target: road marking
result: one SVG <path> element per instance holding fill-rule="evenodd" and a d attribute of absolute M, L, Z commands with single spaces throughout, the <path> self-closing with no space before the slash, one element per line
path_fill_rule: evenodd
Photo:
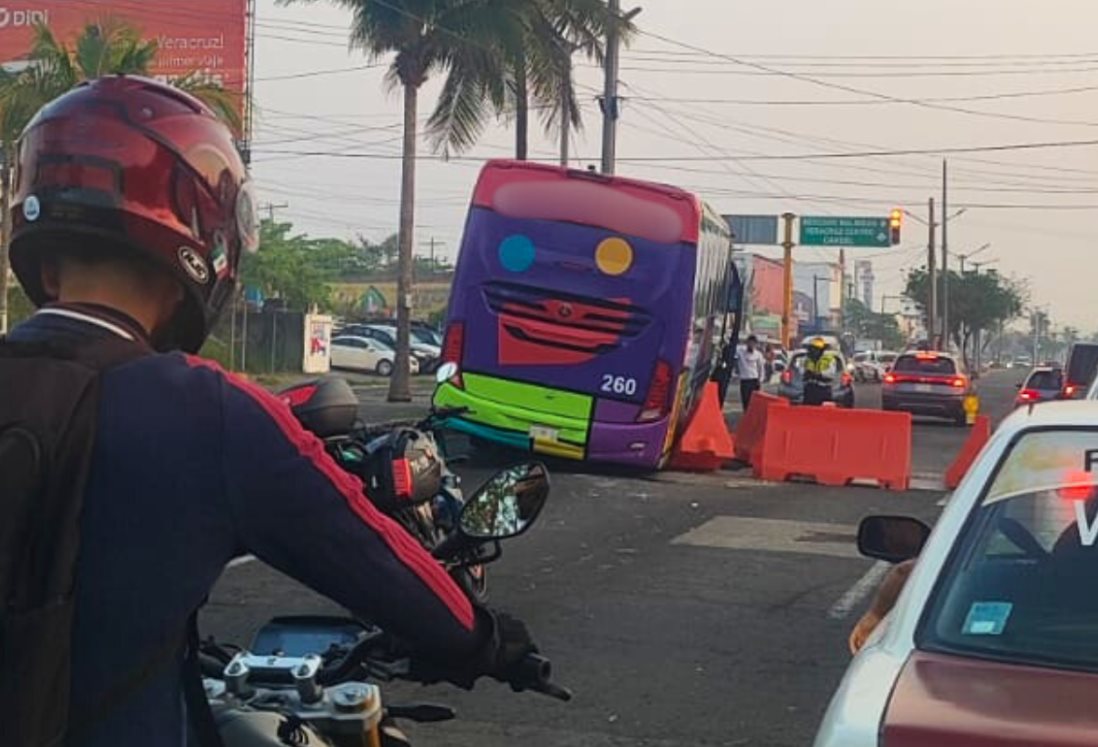
<path fill-rule="evenodd" d="M 844 558 L 860 558 L 856 548 L 856 528 L 848 525 L 728 516 L 717 516 L 705 523 L 675 538 L 671 544 L 727 549 L 819 555 Z"/>
<path fill-rule="evenodd" d="M 878 561 L 828 609 L 828 618 L 839 620 L 846 618 L 854 608 L 862 602 L 869 594 L 873 592 L 887 574 L 891 566 L 883 561 Z"/>
<path fill-rule="evenodd" d="M 253 555 L 248 554 L 243 556 L 232 559 L 227 565 L 227 568 L 233 568 L 255 561 L 256 557 Z"/>

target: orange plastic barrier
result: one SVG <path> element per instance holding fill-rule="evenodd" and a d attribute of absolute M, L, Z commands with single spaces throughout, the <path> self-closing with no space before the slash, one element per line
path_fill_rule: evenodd
<path fill-rule="evenodd" d="M 810 478 L 823 485 L 845 485 L 856 480 L 875 480 L 880 486 L 895 490 L 906 490 L 910 484 L 912 453 L 912 419 L 909 413 L 870 410 L 811 407 L 771 408 L 765 431 L 760 461 L 756 466 L 756 475 L 766 480 L 781 481 L 796 477 Z"/>
<path fill-rule="evenodd" d="M 753 394 L 750 404 L 747 411 L 737 425 L 735 433 L 735 459 L 757 466 L 761 452 L 769 411 L 774 407 L 789 408 L 789 402 L 785 399 L 764 393 L 760 391 Z"/>
<path fill-rule="evenodd" d="M 694 471 L 713 471 L 721 468 L 723 464 L 734 457 L 734 443 L 723 414 L 716 382 L 708 382 L 704 390 L 702 399 L 674 448 L 669 464 L 671 469 Z"/>
<path fill-rule="evenodd" d="M 974 461 L 976 457 L 990 438 L 991 432 L 990 418 L 984 415 L 977 417 L 968 437 L 954 461 L 945 473 L 945 483 L 947 488 L 951 490 L 956 488 Z"/>

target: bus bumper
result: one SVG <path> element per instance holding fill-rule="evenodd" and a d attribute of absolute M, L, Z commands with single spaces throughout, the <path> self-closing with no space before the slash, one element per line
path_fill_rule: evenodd
<path fill-rule="evenodd" d="M 600 403 L 590 396 L 590 406 L 583 408 L 588 414 L 581 418 L 529 409 L 483 396 L 480 392 L 474 392 L 445 383 L 436 391 L 434 402 L 439 407 L 464 407 L 469 411 L 462 416 L 449 418 L 446 425 L 455 431 L 517 449 L 564 459 L 593 461 L 619 464 L 645 469 L 657 469 L 665 458 L 666 437 L 669 419 L 643 424 L 599 421 L 599 412 L 604 406 L 611 409 L 622 406 L 616 403 Z"/>

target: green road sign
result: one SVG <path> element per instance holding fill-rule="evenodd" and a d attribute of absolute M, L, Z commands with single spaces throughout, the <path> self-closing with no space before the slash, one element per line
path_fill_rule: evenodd
<path fill-rule="evenodd" d="M 806 246 L 864 247 L 884 248 L 891 246 L 888 218 L 846 217 L 828 217 L 800 217 L 800 244 Z"/>

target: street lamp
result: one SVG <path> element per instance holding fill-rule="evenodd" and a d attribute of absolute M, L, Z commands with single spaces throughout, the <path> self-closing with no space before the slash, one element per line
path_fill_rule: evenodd
<path fill-rule="evenodd" d="M 965 275 L 965 262 L 972 257 L 977 255 L 991 247 L 992 243 L 985 243 L 974 251 L 964 254 L 959 253 L 957 256 L 959 257 L 961 274 Z M 984 263 L 972 263 L 975 264 L 987 264 L 986 262 Z"/>

